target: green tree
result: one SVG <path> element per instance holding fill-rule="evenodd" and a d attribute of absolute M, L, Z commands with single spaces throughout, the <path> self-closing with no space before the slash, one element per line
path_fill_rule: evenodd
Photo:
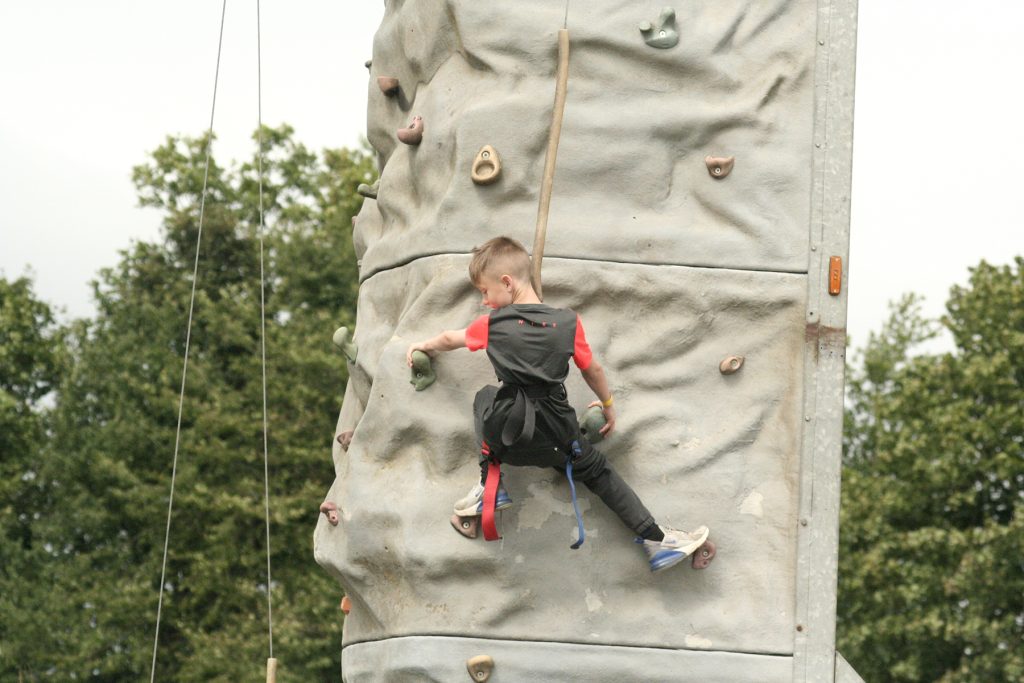
<path fill-rule="evenodd" d="M 203 181 L 205 138 L 167 139 L 133 175 L 141 204 L 163 212 L 163 241 L 132 244 L 115 267 L 103 270 L 93 288 L 98 315 L 73 327 L 74 368 L 60 389 L 53 437 L 58 446 L 46 463 L 47 479 L 60 482 L 61 507 L 69 514 L 45 520 L 62 576 L 75 578 L 62 588 L 68 604 L 56 633 L 61 645 L 48 665 L 54 679 L 137 680 L 149 675 L 191 282 Z M 210 164 L 157 666 L 157 679 L 181 681 L 257 680 L 267 657 L 267 627 L 260 332 L 258 179 L 255 160 L 232 168 Z M 372 161 L 361 151 L 335 150 L 317 156 L 293 140 L 290 127 L 263 128 L 269 437 L 275 656 L 281 660 L 280 681 L 337 680 L 341 620 L 338 586 L 313 563 L 310 540 L 318 506 L 333 479 L 330 443 L 347 372 L 329 341 L 335 326 L 353 321 L 357 277 L 349 223 L 361 200 L 352 191 L 358 182 L 372 181 Z"/>
<path fill-rule="evenodd" d="M 0 680 L 33 680 L 44 671 L 38 665 L 52 644 L 47 624 L 38 618 L 40 610 L 55 610 L 58 606 L 51 593 L 49 553 L 36 528 L 37 519 L 48 513 L 54 503 L 51 489 L 41 475 L 50 418 L 46 403 L 66 368 L 62 329 L 56 323 L 51 308 L 37 299 L 27 278 L 9 281 L 0 277 Z"/>
<path fill-rule="evenodd" d="M 937 334 L 935 325 L 921 318 L 919 300 L 911 296 L 898 303 L 881 334 L 873 335 L 850 374 L 840 547 L 841 556 L 838 647 L 867 681 L 987 682 L 1024 680 L 1024 464 L 1024 259 L 1018 257 L 1011 266 L 996 267 L 984 262 L 972 269 L 968 286 L 953 288 L 941 323 L 951 334 L 956 348 L 950 353 L 913 355 L 915 346 Z"/>

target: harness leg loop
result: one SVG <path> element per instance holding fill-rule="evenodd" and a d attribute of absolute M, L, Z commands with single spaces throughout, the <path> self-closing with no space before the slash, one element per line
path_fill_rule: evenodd
<path fill-rule="evenodd" d="M 582 457 L 582 451 L 578 441 L 574 440 L 571 445 L 571 452 L 568 456 L 566 462 L 566 474 L 570 488 L 572 502 L 576 518 L 578 529 L 578 540 L 570 546 L 574 550 L 579 548 L 585 542 L 585 533 L 577 498 L 576 490 L 572 472 L 573 462 L 574 458 Z"/>

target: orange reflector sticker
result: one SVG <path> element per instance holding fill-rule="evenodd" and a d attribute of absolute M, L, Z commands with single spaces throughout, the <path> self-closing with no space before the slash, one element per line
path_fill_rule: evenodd
<path fill-rule="evenodd" d="M 836 296 L 840 294 L 842 281 L 842 260 L 840 256 L 831 256 L 829 263 L 829 277 L 828 290 L 830 295 Z"/>

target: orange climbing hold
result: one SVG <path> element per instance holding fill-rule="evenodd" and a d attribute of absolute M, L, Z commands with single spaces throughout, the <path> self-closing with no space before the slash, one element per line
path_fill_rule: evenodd
<path fill-rule="evenodd" d="M 730 375 L 738 372 L 743 365 L 745 357 L 732 355 L 727 357 L 720 362 L 719 369 L 722 375 Z"/>
<path fill-rule="evenodd" d="M 692 565 L 693 569 L 698 570 L 706 569 L 710 565 L 716 554 L 716 547 L 714 543 L 710 541 L 705 541 L 705 543 L 694 552 L 692 558 Z"/>
<path fill-rule="evenodd" d="M 464 517 L 457 515 L 453 515 L 450 520 L 452 527 L 466 538 L 475 539 L 478 535 L 480 520 L 480 516 Z"/>
<path fill-rule="evenodd" d="M 337 508 L 334 502 L 324 501 L 320 507 L 320 512 L 326 515 L 330 524 L 333 526 L 337 526 L 339 519 Z"/>
<path fill-rule="evenodd" d="M 474 160 L 471 171 L 471 177 L 474 183 L 478 185 L 488 185 L 496 182 L 500 175 L 501 171 L 501 164 L 499 156 L 496 150 L 491 145 L 486 145 L 479 150 Z"/>
<path fill-rule="evenodd" d="M 467 669 L 472 679 L 479 683 L 483 683 L 488 680 L 495 665 L 493 658 L 488 655 L 478 655 L 467 660 Z"/>
<path fill-rule="evenodd" d="M 414 116 L 412 121 L 409 126 L 402 128 L 397 131 L 397 136 L 400 141 L 411 146 L 419 145 L 422 140 L 424 129 L 423 120 L 421 116 Z"/>
<path fill-rule="evenodd" d="M 706 156 L 705 161 L 706 165 L 711 176 L 719 179 L 728 176 L 733 168 L 735 160 L 734 156 L 726 157 L 722 157 Z"/>
<path fill-rule="evenodd" d="M 395 96 L 399 91 L 399 79 L 394 77 L 378 77 L 377 81 L 380 89 L 386 96 Z"/>

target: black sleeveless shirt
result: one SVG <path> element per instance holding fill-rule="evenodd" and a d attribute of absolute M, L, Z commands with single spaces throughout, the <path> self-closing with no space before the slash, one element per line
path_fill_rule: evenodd
<path fill-rule="evenodd" d="M 552 391 L 534 399 L 536 410 L 536 435 L 531 443 L 521 447 L 544 447 L 553 445 L 564 448 L 574 438 L 578 428 L 575 414 L 568 402 L 564 389 L 560 386 L 567 376 L 570 358 L 583 370 L 590 366 L 592 355 L 577 313 L 569 309 L 559 309 L 543 304 L 511 304 L 476 319 L 466 330 L 466 346 L 472 351 L 485 349 L 498 379 L 507 387 L 517 386 L 534 388 L 549 387 Z M 488 411 L 497 420 L 503 419 L 511 409 L 511 393 L 502 388 L 495 399 L 492 411 Z"/>

